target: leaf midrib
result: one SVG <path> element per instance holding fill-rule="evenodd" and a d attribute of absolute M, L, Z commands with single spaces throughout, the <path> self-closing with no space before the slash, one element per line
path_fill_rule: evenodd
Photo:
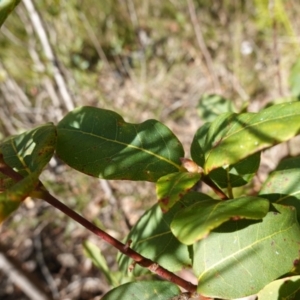
<path fill-rule="evenodd" d="M 97 138 L 102 139 L 108 142 L 114 143 L 125 146 L 129 148 L 135 149 L 146 153 L 159 159 L 160 160 L 162 160 L 172 165 L 178 169 L 179 170 L 181 170 L 181 166 L 180 166 L 169 159 L 166 159 L 166 158 L 155 153 L 146 149 L 142 148 L 129 144 L 116 140 L 114 140 L 101 136 L 91 133 L 88 133 L 84 131 L 76 129 L 77 130 L 66 128 L 60 129 L 62 131 L 80 132 L 81 133 L 84 135 L 92 136 Z"/>
<path fill-rule="evenodd" d="M 271 239 L 272 237 L 287 231 L 291 229 L 295 224 L 292 224 L 292 225 L 283 230 L 280 230 L 273 234 L 258 240 L 243 248 L 233 253 L 214 264 L 208 268 L 203 272 L 199 275 L 198 280 L 199 282 L 201 279 L 201 277 L 206 276 L 204 275 L 210 272 L 208 271 L 210 271 L 228 260 L 232 258 L 236 260 L 235 256 L 236 256 L 244 251 L 245 251 L 250 248 L 259 243 L 265 241 L 263 240 Z"/>

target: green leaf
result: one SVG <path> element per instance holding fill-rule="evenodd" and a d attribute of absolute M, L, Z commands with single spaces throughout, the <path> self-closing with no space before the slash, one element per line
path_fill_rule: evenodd
<path fill-rule="evenodd" d="M 262 219 L 267 213 L 269 209 L 269 201 L 265 199 L 256 197 L 245 197 L 236 199 L 224 201 L 218 200 L 210 200 L 200 201 L 182 210 L 176 214 L 171 224 L 171 229 L 174 235 L 183 243 L 188 245 L 192 244 L 198 240 L 207 237 L 210 231 L 211 231 L 219 226 L 229 220 L 250 219 Z M 197 194 L 193 195 L 197 198 Z"/>
<path fill-rule="evenodd" d="M 260 153 L 257 153 L 245 158 L 238 162 L 229 166 L 222 167 L 212 170 L 208 175 L 211 180 L 220 188 L 237 187 L 247 184 L 251 180 L 255 174 L 259 166 L 260 162 Z M 205 163 L 205 153 L 209 151 L 211 146 L 206 141 L 210 127 L 216 128 L 216 124 L 217 126 L 216 132 L 220 130 L 218 125 L 223 123 L 226 119 L 231 117 L 231 114 L 225 114 L 218 118 L 218 124 L 207 123 L 200 127 L 196 133 L 193 139 L 191 147 L 191 156 L 193 160 L 201 166 L 204 167 Z M 218 137 L 221 138 L 221 135 Z"/>
<path fill-rule="evenodd" d="M 193 161 L 197 163 L 199 166 L 204 167 L 205 162 L 205 158 L 206 144 L 206 136 L 211 125 L 211 123 L 205 123 L 198 129 L 193 139 L 191 146 L 191 150 L 190 150 Z"/>
<path fill-rule="evenodd" d="M 183 208 L 196 202 L 205 199 L 211 199 L 209 196 L 194 192 L 189 192 L 184 199 L 178 201 L 167 213 L 163 214 L 158 204 L 155 205 L 144 214 L 132 229 L 127 238 L 127 241 L 131 240 L 132 241 L 130 246 L 136 251 L 142 255 L 158 263 L 165 268 L 172 272 L 178 271 L 185 267 L 191 267 L 191 262 L 188 247 L 180 243 L 173 235 L 170 229 L 170 224 L 175 214 Z M 129 267 L 132 262 L 127 256 L 121 254 L 118 259 L 120 271 L 127 272 Z M 133 272 L 136 277 L 147 270 L 136 265 Z M 197 198 L 192 196 L 195 193 L 199 196 Z"/>
<path fill-rule="evenodd" d="M 275 210 L 270 212 L 263 218 L 262 222 L 255 222 L 247 220 L 235 221 L 230 221 L 222 225 L 210 233 L 208 237 L 194 244 L 193 270 L 198 278 L 198 292 L 206 296 L 229 299 L 241 297 L 254 294 L 261 290 L 264 286 L 293 269 L 295 262 L 299 259 L 300 247 L 300 229 L 297 221 L 295 208 L 274 204 Z"/>
<path fill-rule="evenodd" d="M 0 28 L 8 16 L 20 2 L 22 0 L 0 0 Z"/>
<path fill-rule="evenodd" d="M 266 198 L 273 202 L 280 204 L 293 206 L 297 208 L 298 221 L 300 221 L 300 184 L 299 186 L 300 178 L 300 157 L 295 157 L 282 160 L 279 164 L 277 168 L 272 172 L 264 183 L 261 189 L 260 194 L 261 196 Z"/>
<path fill-rule="evenodd" d="M 1 143 L 0 148 L 6 163 L 24 176 L 33 172 L 40 172 L 50 160 L 53 155 L 56 145 L 56 128 L 51 122 L 35 128 L 18 135 L 9 137 Z"/>
<path fill-rule="evenodd" d="M 166 212 L 179 200 L 200 180 L 201 174 L 197 173 L 177 172 L 178 173 L 169 174 L 162 177 L 157 181 L 156 186 L 156 192 L 158 197 L 158 201 L 159 205 L 164 213 Z"/>
<path fill-rule="evenodd" d="M 2 193 L 0 193 L 0 224 L 11 214 L 17 209 L 22 201 L 34 190 L 40 180 L 38 179 L 40 172 L 33 172 L 6 190 Z"/>
<path fill-rule="evenodd" d="M 292 96 L 297 97 L 299 100 L 300 96 L 300 59 L 297 59 L 297 60 L 293 65 L 290 72 L 289 80 L 289 84 Z"/>
<path fill-rule="evenodd" d="M 16 183 L 16 181 L 5 175 L 0 172 L 0 192 L 4 191 L 11 187 L 12 186 Z"/>
<path fill-rule="evenodd" d="M 53 124 L 45 124 L 34 129 L 18 135 L 10 137 L 2 142 L 0 146 L 0 151 L 6 164 L 25 177 L 17 183 L 2 173 L 0 179 L 0 188 L 5 191 L 0 194 L 0 223 L 9 216 L 12 212 L 16 210 L 22 201 L 33 192 L 39 181 L 39 176 L 45 166 L 49 161 L 54 153 L 56 142 L 56 130 Z"/>
<path fill-rule="evenodd" d="M 141 281 L 137 282 L 133 282 L 124 284 L 108 292 L 101 300 L 121 300 L 119 299 L 126 300 L 166 300 L 171 298 L 179 294 L 180 294 L 180 289 L 174 284 L 169 282 L 161 281 Z"/>
<path fill-rule="evenodd" d="M 83 244 L 84 252 L 85 256 L 86 256 L 91 259 L 93 263 L 98 269 L 102 271 L 110 285 L 114 287 L 118 286 L 119 284 L 117 279 L 115 275 L 114 277 L 114 272 L 111 271 L 108 266 L 105 259 L 100 250 L 99 247 L 88 241 L 84 241 Z"/>
<path fill-rule="evenodd" d="M 225 126 L 222 125 L 232 116 L 232 113 L 225 113 L 216 118 L 214 122 L 208 122 L 202 125 L 197 131 L 193 139 L 191 146 L 191 156 L 194 162 L 195 162 L 204 169 L 206 158 L 206 153 L 211 149 L 212 145 L 211 140 L 216 139 L 221 139 L 223 133 L 221 129 Z M 212 132 L 216 135 L 213 137 L 209 137 Z"/>
<path fill-rule="evenodd" d="M 183 170 L 181 166 L 180 159 L 184 154 L 182 145 L 170 130 L 166 126 L 155 120 L 148 120 L 139 124 L 126 123 L 121 116 L 112 111 L 91 107 L 82 107 L 76 109 L 68 114 L 58 125 L 58 136 L 57 153 L 60 158 L 69 165 L 77 170 L 92 176 L 110 179 L 119 179 L 138 180 L 155 181 L 166 174 L 173 173 Z"/>
<path fill-rule="evenodd" d="M 205 138 L 205 142 L 203 148 L 205 155 L 205 161 L 204 170 L 206 174 L 219 167 L 231 165 L 250 155 L 263 149 L 288 140 L 299 133 L 300 129 L 300 102 L 291 102 L 275 105 L 265 109 L 258 113 L 230 114 L 225 114 L 220 116 L 213 122 L 212 122 Z M 193 159 L 197 162 L 194 156 Z"/>
<path fill-rule="evenodd" d="M 257 295 L 258 296 L 258 300 L 271 300 L 286 299 L 284 300 L 293 299 L 300 299 L 300 276 L 293 276 L 291 277 L 286 277 L 272 282 L 263 288 Z"/>
<path fill-rule="evenodd" d="M 215 118 L 223 113 L 230 112 L 235 112 L 236 110 L 232 101 L 223 97 L 219 95 L 213 94 L 208 95 L 207 93 L 200 98 L 197 108 L 197 110 L 198 114 L 203 121 L 206 122 L 210 122 L 214 120 Z"/>
<path fill-rule="evenodd" d="M 218 186 L 221 188 L 235 187 L 239 187 L 244 185 L 251 181 L 258 169 L 260 164 L 260 152 L 251 155 L 232 165 L 225 169 L 223 167 L 212 170 L 209 174 L 209 178 Z"/>

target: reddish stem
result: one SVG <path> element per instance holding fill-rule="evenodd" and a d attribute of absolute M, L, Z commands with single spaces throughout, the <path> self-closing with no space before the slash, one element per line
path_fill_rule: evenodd
<path fill-rule="evenodd" d="M 196 293 L 197 286 L 183 279 L 171 272 L 162 267 L 158 264 L 151 260 L 144 257 L 129 247 L 131 242 L 124 244 L 114 238 L 87 220 L 64 204 L 57 199 L 48 192 L 40 181 L 39 184 L 33 194 L 37 195 L 44 200 L 54 207 L 58 209 L 66 215 L 83 226 L 84 227 L 117 249 L 122 253 L 127 256 L 134 260 L 134 262 L 138 264 L 143 267 L 148 268 L 151 272 L 155 273 L 161 277 L 183 288 L 191 293 Z M 17 181 L 21 180 L 23 177 L 7 165 L 4 161 L 2 155 L 0 155 L 0 171 L 4 174 Z"/>
<path fill-rule="evenodd" d="M 202 179 L 202 181 L 208 185 L 220 198 L 220 199 L 224 200 L 228 200 L 229 198 L 213 181 L 207 176 L 203 176 Z"/>
<path fill-rule="evenodd" d="M 165 269 L 156 263 L 151 260 L 144 257 L 129 247 L 128 244 L 124 244 L 114 238 L 90 222 L 61 202 L 51 195 L 49 192 L 45 191 L 43 194 L 43 199 L 50 204 L 61 211 L 65 214 L 102 239 L 117 249 L 122 253 L 127 256 L 131 258 L 138 264 L 143 267 L 147 268 L 161 277 L 182 287 L 188 291 L 194 293 L 197 287 L 191 283 L 184 280 L 173 273 Z"/>

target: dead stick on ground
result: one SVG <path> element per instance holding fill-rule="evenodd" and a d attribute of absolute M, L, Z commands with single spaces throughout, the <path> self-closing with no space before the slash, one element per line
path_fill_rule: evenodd
<path fill-rule="evenodd" d="M 58 66 L 58 62 L 53 50 L 51 46 L 48 38 L 47 33 L 40 16 L 35 8 L 34 4 L 33 4 L 32 0 L 24 0 L 23 2 L 27 10 L 34 29 L 39 38 L 45 55 L 48 60 L 51 64 L 53 72 L 53 76 L 61 96 L 64 102 L 64 104 L 68 111 L 73 110 L 75 106 L 72 98 L 67 87 L 65 80 Z"/>
<path fill-rule="evenodd" d="M 188 7 L 191 20 L 193 26 L 197 41 L 198 45 L 206 63 L 206 66 L 208 70 L 214 90 L 217 92 L 221 92 L 221 89 L 219 81 L 214 71 L 213 62 L 210 54 L 204 40 L 200 26 L 200 22 L 197 18 L 196 12 L 193 0 L 187 0 Z"/>

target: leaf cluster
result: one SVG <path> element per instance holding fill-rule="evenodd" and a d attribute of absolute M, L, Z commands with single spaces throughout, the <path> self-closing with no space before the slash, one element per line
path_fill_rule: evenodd
<path fill-rule="evenodd" d="M 245 186 L 251 182 L 260 165 L 260 153 L 265 149 L 289 140 L 300 133 L 300 102 L 291 102 L 270 106 L 257 113 L 237 112 L 231 103 L 218 96 L 205 96 L 199 104 L 200 115 L 208 121 L 197 130 L 190 148 L 190 155 L 185 155 L 182 144 L 170 129 L 156 120 L 148 120 L 139 124 L 128 123 L 116 112 L 92 107 L 80 107 L 70 112 L 56 125 L 49 123 L 4 140 L 0 143 L 0 223 L 10 216 L 28 196 L 46 200 L 47 191 L 38 178 L 55 153 L 64 162 L 74 169 L 93 177 L 118 180 L 150 181 L 156 183 L 157 203 L 144 214 L 132 229 L 118 258 L 120 270 L 125 273 L 130 270 L 134 276 L 139 276 L 151 270 L 155 272 L 160 266 L 174 273 L 185 268 L 191 268 L 198 280 L 196 293 L 204 296 L 230 299 L 256 294 L 259 300 L 269 299 L 296 298 L 300 296 L 299 255 L 300 251 L 299 204 L 300 157 L 294 157 L 282 161 L 266 180 L 257 194 L 234 197 L 236 188 Z M 169 282 L 155 280 L 123 283 L 118 274 L 110 273 L 105 261 L 92 244 L 85 243 L 84 247 L 87 255 L 103 270 L 107 279 L 114 288 L 104 296 L 104 300 L 123 299 L 176 299 L 181 292 L 169 276 Z M 0 26 L 19 1 L 0 1 Z M 128 249 L 135 251 L 158 265 L 134 265 Z M 207 184 L 215 194 L 204 194 L 197 188 L 201 184 Z M 298 80 L 295 74 L 290 83 L 295 87 Z M 294 96 L 298 96 L 298 89 L 293 89 Z M 192 286 L 189 292 L 195 292 Z"/>
<path fill-rule="evenodd" d="M 176 272 L 184 268 L 191 268 L 198 279 L 197 293 L 207 296 L 230 299 L 257 293 L 262 300 L 270 285 L 281 293 L 282 286 L 278 280 L 287 273 L 291 282 L 298 281 L 298 275 L 291 276 L 292 272 L 297 272 L 300 246 L 298 179 L 300 162 L 298 157 L 288 159 L 281 162 L 276 170 L 270 174 L 257 195 L 246 195 L 234 197 L 235 188 L 249 184 L 258 169 L 262 150 L 290 139 L 300 132 L 299 114 L 300 102 L 291 102 L 271 106 L 257 113 L 243 113 L 225 112 L 198 129 L 191 145 L 190 158 L 185 157 L 183 146 L 170 129 L 156 120 L 148 120 L 139 124 L 128 123 L 115 112 L 93 107 L 80 107 L 67 114 L 56 126 L 49 123 L 3 141 L 0 146 L 2 161 L 1 174 L 0 215 L 2 221 L 12 213 L 27 196 L 43 198 L 43 186 L 39 179 L 40 173 L 55 153 L 64 162 L 76 170 L 97 178 L 156 182 L 157 203 L 144 214 L 130 232 L 125 245 L 170 271 Z M 137 283 L 128 283 L 116 288 L 106 295 L 104 299 L 114 299 L 116 292 L 126 296 L 139 290 L 148 291 L 151 299 L 166 299 L 180 293 L 173 283 L 163 283 L 154 281 Z M 85 245 L 86 250 L 95 261 L 100 263 L 99 267 L 106 270 L 108 280 L 116 286 L 118 281 L 109 273 L 103 260 L 90 245 Z M 126 273 L 128 269 L 132 269 L 132 260 L 123 252 L 118 259 L 120 270 Z M 209 185 L 215 193 L 214 196 L 201 193 L 197 188 L 198 183 Z M 132 270 L 134 277 L 147 273 L 147 269 L 137 265 Z M 11 176 L 3 166 L 9 166 L 16 176 Z M 296 293 L 295 285 L 290 284 L 289 293 Z M 153 298 L 154 290 L 159 296 Z"/>

